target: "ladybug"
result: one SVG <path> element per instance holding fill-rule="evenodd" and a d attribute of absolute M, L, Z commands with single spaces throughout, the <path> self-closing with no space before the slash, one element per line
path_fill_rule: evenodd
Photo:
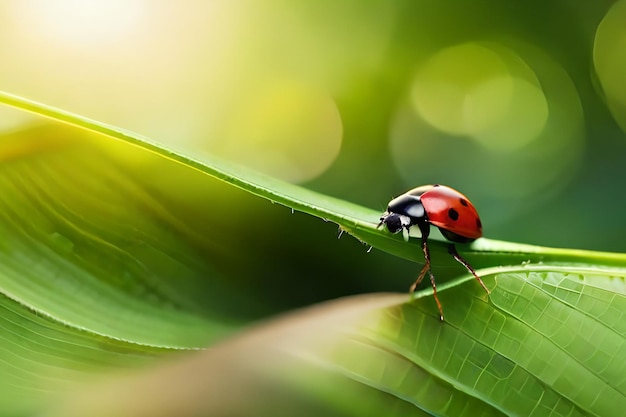
<path fill-rule="evenodd" d="M 452 242 L 448 248 L 448 252 L 471 273 L 489 295 L 490 292 L 476 272 L 466 260 L 461 257 L 457 251 L 454 243 L 469 243 L 482 236 L 482 225 L 477 211 L 469 199 L 459 192 L 447 186 L 436 184 L 417 187 L 391 200 L 386 211 L 382 214 L 377 229 L 384 224 L 391 233 L 403 232 L 404 240 L 408 241 L 413 226 L 417 226 L 421 234 L 421 244 L 425 259 L 425 264 L 417 278 L 410 288 L 410 292 L 413 293 L 428 271 L 436 303 L 440 313 L 440 320 L 444 320 L 442 307 L 437 295 L 434 275 L 431 271 L 431 264 L 428 240 L 431 225 L 437 226 L 445 238 Z"/>

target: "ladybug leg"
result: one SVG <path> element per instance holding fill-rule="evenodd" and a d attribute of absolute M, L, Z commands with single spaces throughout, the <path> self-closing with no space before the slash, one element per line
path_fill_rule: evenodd
<path fill-rule="evenodd" d="M 429 225 L 423 222 L 418 222 L 417 225 L 419 227 L 421 234 L 421 244 L 425 259 L 425 263 L 416 280 L 411 286 L 409 290 L 411 294 L 415 291 L 416 287 L 420 284 L 426 273 L 430 271 L 430 267 L 431 265 L 429 248 L 427 243 L 427 239 L 429 235 L 430 229 Z"/>
<path fill-rule="evenodd" d="M 410 293 L 413 293 L 418 285 L 420 284 L 427 272 L 430 272 L 431 263 L 429 250 L 426 239 L 422 239 L 422 249 L 424 253 L 425 263 L 418 276 L 416 280 L 409 289 Z"/>
<path fill-rule="evenodd" d="M 461 257 L 459 253 L 458 253 L 454 244 L 450 244 L 448 248 L 448 252 L 453 256 L 456 261 L 460 263 L 475 277 L 486 292 L 490 295 L 490 290 L 486 286 L 482 280 L 473 268 L 465 259 Z"/>
<path fill-rule="evenodd" d="M 440 315 L 440 319 L 443 323 L 444 319 L 444 318 L 442 306 L 438 298 L 437 293 L 435 280 L 434 276 L 430 270 L 429 268 L 429 272 L 431 283 L 431 285 L 433 289 L 433 295 L 437 305 Z"/>
<path fill-rule="evenodd" d="M 409 290 L 412 294 L 420 283 L 428 272 L 429 276 L 433 290 L 433 295 L 440 313 L 440 320 L 443 321 L 444 319 L 442 307 L 437 295 L 437 291 L 436 287 L 435 278 L 431 270 L 431 264 L 430 253 L 427 241 L 429 234 L 429 226 L 426 224 L 417 224 L 420 228 L 422 235 L 421 241 L 422 245 L 422 249 L 424 254 L 425 260 L 425 264 L 420 273 L 417 279 L 411 286 Z"/>

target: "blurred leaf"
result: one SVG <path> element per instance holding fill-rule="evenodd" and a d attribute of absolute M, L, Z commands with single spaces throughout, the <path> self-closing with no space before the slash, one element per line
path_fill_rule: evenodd
<path fill-rule="evenodd" d="M 615 415 L 626 406 L 626 384 L 621 360 L 625 353 L 625 255 L 538 247 L 482 239 L 461 249 L 475 266 L 495 268 L 479 271 L 492 292 L 489 297 L 471 277 L 462 276 L 439 287 L 447 321 L 441 324 L 429 290 L 420 292 L 416 301 L 408 303 L 408 296 L 374 296 L 320 307 L 307 317 L 295 316 L 252 330 L 197 356 L 169 366 L 162 377 L 157 369 L 130 378 L 116 377 L 105 387 L 96 386 L 60 405 L 60 415 L 165 415 L 285 415 L 306 409 L 313 415 L 480 415 Z M 82 134 L 49 126 L 4 136 L 1 143 L 0 188 L 0 258 L 0 290 L 6 298 L 0 317 L 10 324 L 0 340 L 0 364 L 5 366 L 0 403 L 17 415 L 38 410 L 49 394 L 71 389 L 103 371 L 146 365 L 169 351 L 195 349 L 215 343 L 246 323 L 233 312 L 257 295 L 232 285 L 220 265 L 223 245 L 200 232 L 193 220 L 186 218 L 136 177 L 134 163 L 107 139 L 113 138 L 220 179 L 253 194 L 333 222 L 362 241 L 400 257 L 421 261 L 418 245 L 376 228 L 380 213 L 208 157 L 192 158 L 162 147 L 132 133 L 13 96 L 0 93 L 0 102 L 88 130 Z M 432 241 L 437 263 L 454 264 L 446 252 L 446 242 Z"/>
<path fill-rule="evenodd" d="M 57 135 L 64 138 L 64 145 L 53 152 L 31 153 L 18 160 L 6 161 L 0 168 L 0 215 L 4 218 L 1 224 L 0 283 L 5 295 L 39 313 L 53 318 L 67 325 L 119 340 L 159 347 L 182 348 L 198 347 L 207 343 L 215 334 L 223 334 L 229 328 L 215 317 L 198 317 L 206 298 L 195 297 L 196 290 L 206 287 L 205 277 L 216 274 L 191 245 L 180 237 L 185 235 L 184 226 L 102 152 L 98 152 L 83 134 L 83 143 L 68 141 L 73 136 L 65 129 L 52 129 L 47 127 L 5 137 L 5 144 L 32 142 L 31 137 L 53 140 Z M 61 292 L 62 298 L 51 296 Z"/>
<path fill-rule="evenodd" d="M 298 312 L 256 328 L 209 350 L 142 373 L 99 383 L 47 416 L 148 416 L 259 415 L 396 416 L 426 415 L 459 416 L 549 415 L 554 416 L 619 416 L 626 405 L 626 353 L 624 315 L 626 308 L 626 281 L 623 273 L 562 268 L 525 267 L 514 269 L 483 271 L 483 279 L 493 290 L 489 298 L 470 278 L 441 292 L 447 315 L 444 324 L 433 313 L 435 307 L 431 297 L 422 297 L 410 303 L 402 295 L 372 295 L 343 299 Z M 141 401 L 127 393 L 143 392 Z"/>
<path fill-rule="evenodd" d="M 55 393 L 69 390 L 98 374 L 115 369 L 144 366 L 172 351 L 198 349 L 233 332 L 244 322 L 231 312 L 231 301 L 239 296 L 236 289 L 220 285 L 224 277 L 199 249 L 195 232 L 132 177 L 129 171 L 100 148 L 94 136 L 63 127 L 44 125 L 0 137 L 0 287 L 0 320 L 3 330 L 0 334 L 0 407 L 3 415 L 23 415 L 38 409 Z"/>

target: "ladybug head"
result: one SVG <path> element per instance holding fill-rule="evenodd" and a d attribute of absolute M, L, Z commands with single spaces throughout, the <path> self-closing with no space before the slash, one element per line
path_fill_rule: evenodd
<path fill-rule="evenodd" d="M 385 224 L 390 233 L 396 233 L 400 231 L 404 228 L 408 228 L 411 224 L 410 219 L 406 216 L 397 213 L 386 211 L 381 217 L 378 226 L 379 227 Z"/>
<path fill-rule="evenodd" d="M 385 224 L 387 228 L 391 233 L 395 233 L 399 232 L 402 228 L 402 221 L 400 215 L 393 213 L 388 214 L 384 215 L 380 218 L 381 222 L 380 225 Z"/>

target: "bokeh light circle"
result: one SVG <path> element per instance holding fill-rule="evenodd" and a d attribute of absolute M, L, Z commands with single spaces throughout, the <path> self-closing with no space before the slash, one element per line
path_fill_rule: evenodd
<path fill-rule="evenodd" d="M 626 70 L 626 1 L 620 0 L 613 5 L 597 28 L 594 49 L 594 63 L 598 79 L 603 90 L 610 111 L 622 130 L 626 131 L 626 84 L 625 80 Z"/>
<path fill-rule="evenodd" d="M 397 111 L 390 127 L 390 151 L 393 162 L 408 187 L 425 183 L 442 183 L 452 185 L 484 203 L 480 211 L 493 221 L 504 221 L 515 212 L 515 208 L 531 205 L 554 192 L 575 173 L 583 151 L 584 137 L 583 111 L 575 85 L 565 70 L 541 49 L 519 42 L 511 46 L 492 44 L 465 44 L 444 49 L 430 57 L 418 70 L 407 101 Z"/>
<path fill-rule="evenodd" d="M 436 53 L 427 59 L 418 72 L 412 90 L 411 97 L 416 110 L 426 122 L 445 133 L 456 134 L 466 134 L 464 111 L 464 103 L 469 91 L 475 86 L 483 83 L 506 72 L 506 66 L 496 53 L 480 45 L 472 43 L 447 48 Z M 506 91 L 500 92 L 506 96 Z"/>
<path fill-rule="evenodd" d="M 211 151 L 227 159 L 291 182 L 301 182 L 313 179 L 325 171 L 334 161 L 340 151 L 343 132 L 342 121 L 336 105 L 331 96 L 319 90 L 289 81 L 283 81 L 268 86 L 260 91 L 253 91 L 246 97 L 246 101 L 234 107 L 219 134 L 221 139 L 211 144 Z"/>
<path fill-rule="evenodd" d="M 523 79 L 512 77 L 498 77 L 487 81 L 478 86 L 466 97 L 463 114 L 466 133 L 487 148 L 496 151 L 509 152 L 524 147 L 539 137 L 546 124 L 548 117 L 548 105 L 545 97 L 540 87 Z M 502 91 L 506 92 L 507 97 L 502 97 Z"/>
<path fill-rule="evenodd" d="M 411 93 L 412 102 L 416 111 L 425 122 L 444 133 L 467 136 L 494 150 L 513 150 L 528 144 L 538 137 L 545 125 L 548 115 L 548 107 L 542 90 L 534 74 L 527 64 L 512 52 L 500 46 L 492 48 L 485 44 L 471 42 L 446 48 L 430 56 L 417 72 Z"/>

